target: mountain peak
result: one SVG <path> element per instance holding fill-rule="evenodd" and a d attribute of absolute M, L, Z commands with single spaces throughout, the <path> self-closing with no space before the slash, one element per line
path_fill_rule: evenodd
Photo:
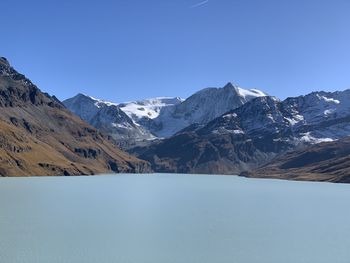
<path fill-rule="evenodd" d="M 226 89 L 224 88 L 238 88 L 238 86 L 233 84 L 231 83 L 233 82 L 229 82 L 222 88 Z"/>
<path fill-rule="evenodd" d="M 27 105 L 28 101 L 29 102 L 35 105 L 48 105 L 51 107 L 56 107 L 61 108 L 62 104 L 58 101 L 50 96 L 49 94 L 41 92 L 38 87 L 31 82 L 26 76 L 18 72 L 13 68 L 5 57 L 0 57 L 0 77 L 4 79 L 2 85 L 0 85 L 1 92 L 0 101 L 0 107 L 10 107 Z"/>
<path fill-rule="evenodd" d="M 232 82 L 229 82 L 221 89 L 226 90 L 231 92 L 233 91 L 238 95 L 236 96 L 242 97 L 249 100 L 250 99 L 257 97 L 269 96 L 268 95 L 268 94 L 260 90 L 256 89 L 244 89 L 238 86 L 239 85 L 232 84 Z"/>
<path fill-rule="evenodd" d="M 10 66 L 10 64 L 6 58 L 4 57 L 0 57 L 0 64 L 7 65 L 5 66 Z"/>

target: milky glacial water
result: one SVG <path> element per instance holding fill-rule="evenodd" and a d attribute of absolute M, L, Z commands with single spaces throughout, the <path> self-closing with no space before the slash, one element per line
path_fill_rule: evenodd
<path fill-rule="evenodd" d="M 233 176 L 181 175 L 156 174 L 152 175 L 112 175 L 88 177 L 64 177 L 0 178 L 0 262 L 9 263 L 112 263 L 116 262 L 145 263 L 227 262 L 232 263 L 291 263 L 306 262 L 311 263 L 350 262 L 350 185 L 322 183 L 311 183 L 241 178 Z"/>

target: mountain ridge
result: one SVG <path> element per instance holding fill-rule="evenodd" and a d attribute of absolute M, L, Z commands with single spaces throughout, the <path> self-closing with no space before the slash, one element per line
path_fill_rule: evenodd
<path fill-rule="evenodd" d="M 155 171 L 193 173 L 213 173 L 236 174 L 255 169 L 268 163 L 273 159 L 289 151 L 317 143 L 337 140 L 350 135 L 350 89 L 340 92 L 317 92 L 293 98 L 288 98 L 282 101 L 270 96 L 259 97 L 251 100 L 240 107 L 230 111 L 211 121 L 205 125 L 191 126 L 169 138 L 146 147 L 135 147 L 129 151 L 140 158 L 150 162 Z"/>
<path fill-rule="evenodd" d="M 174 134 L 190 125 L 197 123 L 201 124 L 206 123 L 216 117 L 228 110 L 236 108 L 253 98 L 267 95 L 263 92 L 258 90 L 246 90 L 229 83 L 221 88 L 206 88 L 201 90 L 184 100 L 179 97 L 159 97 L 123 103 L 113 103 L 91 97 L 87 95 L 79 94 L 63 102 L 67 108 L 81 117 L 97 128 L 105 127 L 111 124 L 106 121 L 103 125 L 92 123 L 92 119 L 102 107 L 117 107 L 132 120 L 125 119 L 121 122 L 113 122 L 117 125 L 122 126 L 126 123 L 132 121 L 136 125 L 129 127 L 130 133 L 130 139 L 136 137 L 136 141 L 140 141 L 151 140 L 159 138 L 168 137 Z M 111 127 L 103 130 L 115 137 L 120 131 Z M 113 117 L 105 115 L 105 119 L 111 120 Z M 127 138 L 119 138 L 122 140 Z M 142 131 L 136 131 L 141 129 Z"/>

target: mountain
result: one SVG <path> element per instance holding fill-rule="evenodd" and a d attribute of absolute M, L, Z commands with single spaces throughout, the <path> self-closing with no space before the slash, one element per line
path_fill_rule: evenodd
<path fill-rule="evenodd" d="M 258 97 L 247 102 L 238 108 L 230 111 L 204 125 L 191 125 L 169 138 L 159 142 L 154 143 L 148 147 L 135 147 L 129 151 L 136 155 L 140 158 L 149 161 L 155 171 L 191 173 L 212 173 L 237 174 L 248 170 L 255 169 L 269 162 L 274 158 L 291 150 L 305 147 L 309 145 L 321 142 L 332 141 L 350 135 L 350 89 L 342 92 L 314 92 L 305 96 L 301 96 L 294 98 L 288 98 L 282 101 L 270 96 Z"/>
<path fill-rule="evenodd" d="M 56 175 L 72 175 L 91 174 L 111 172 L 138 172 L 149 171 L 148 164 L 119 150 L 107 137 L 66 109 L 64 105 L 56 98 L 40 91 L 30 80 L 12 68 L 7 60 L 1 56 L 0 64 L 0 176 Z"/>
<path fill-rule="evenodd" d="M 315 92 L 302 96 L 288 98 L 282 101 L 257 90 L 246 90 L 229 83 L 222 88 L 209 88 L 201 90 L 183 101 L 177 98 L 162 98 L 119 104 L 108 103 L 109 107 L 113 105 L 117 107 L 129 117 L 136 126 L 141 128 L 158 138 L 158 140 L 150 140 L 145 144 L 138 144 L 132 147 L 128 147 L 128 151 L 138 157 L 151 163 L 153 170 L 159 172 L 234 174 L 236 174 L 257 169 L 293 150 L 299 150 L 314 144 L 334 141 L 350 135 L 350 90 L 331 92 Z M 92 104 L 96 107 L 105 102 L 95 99 Z M 126 119 L 122 119 L 112 122 L 121 125 Z M 100 126 L 90 120 L 95 127 Z M 111 119 L 106 123 L 112 123 Z"/>
<path fill-rule="evenodd" d="M 237 174 L 248 169 L 255 168 L 273 158 L 280 153 L 286 151 L 292 147 L 289 142 L 278 139 L 278 132 L 270 133 L 276 129 L 268 127 L 267 123 L 273 123 L 269 117 L 279 102 L 276 98 L 264 96 L 266 97 L 259 97 L 249 102 L 238 108 L 228 112 L 205 125 L 193 125 L 179 132 L 170 138 L 156 142 L 148 147 L 135 147 L 129 151 L 142 159 L 149 161 L 155 171 L 162 172 L 195 173 Z"/>
<path fill-rule="evenodd" d="M 204 124 L 219 116 L 223 113 L 238 107 L 250 100 L 257 97 L 266 96 L 266 94 L 258 90 L 246 90 L 228 83 L 224 88 L 206 88 L 194 94 L 185 100 L 178 97 L 161 97 L 118 104 L 104 101 L 80 94 L 63 102 L 69 110 L 75 113 L 95 127 L 108 133 L 118 141 L 133 145 L 137 142 L 159 138 L 168 137 L 190 125 L 195 124 Z M 93 118 L 98 115 L 98 122 Z M 129 118 L 129 119 L 123 114 L 124 112 Z M 120 109 L 118 112 L 117 107 Z"/>
<path fill-rule="evenodd" d="M 350 183 L 350 138 L 347 137 L 336 141 L 316 144 L 300 150 L 291 151 L 280 157 L 275 159 L 270 163 L 258 169 L 249 172 L 241 173 L 242 176 L 259 178 L 263 178 L 286 179 L 291 180 L 324 181 L 342 183 Z"/>
<path fill-rule="evenodd" d="M 79 94 L 74 97 L 63 101 L 63 104 L 71 111 L 96 128 L 111 136 L 120 146 L 126 146 L 130 144 L 134 144 L 135 142 L 155 138 L 151 133 L 133 121 L 121 108 L 118 104 L 101 100 L 83 94 Z"/>
<path fill-rule="evenodd" d="M 159 116 L 153 120 L 151 131 L 159 137 L 169 137 L 179 131 L 192 124 L 205 124 L 217 117 L 228 111 L 239 107 L 254 98 L 268 95 L 263 92 L 255 89 L 247 90 L 241 88 L 230 83 L 229 83 L 222 88 L 207 88 L 197 92 L 182 102 L 171 107 L 164 108 L 159 114 Z"/>

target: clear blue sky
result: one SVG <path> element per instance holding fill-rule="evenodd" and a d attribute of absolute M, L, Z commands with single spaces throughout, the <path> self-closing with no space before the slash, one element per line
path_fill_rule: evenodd
<path fill-rule="evenodd" d="M 92 1 L 86 0 L 26 1 L 1 0 L 0 55 L 8 58 L 14 67 L 26 75 L 43 90 L 64 99 L 72 96 L 79 92 L 118 102 L 157 96 L 176 96 L 187 97 L 197 90 L 210 86 L 222 86 L 230 81 L 244 88 L 257 88 L 282 98 L 304 94 L 316 90 L 342 90 L 350 87 L 350 0 L 207 0 L 105 0 Z"/>

